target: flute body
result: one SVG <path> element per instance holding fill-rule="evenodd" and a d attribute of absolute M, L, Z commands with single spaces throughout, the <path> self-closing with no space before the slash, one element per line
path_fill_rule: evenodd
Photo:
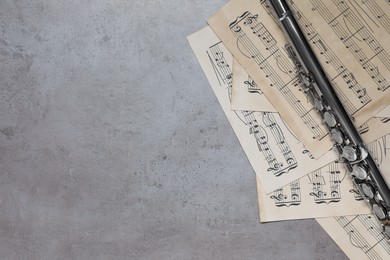
<path fill-rule="evenodd" d="M 351 119 L 341 103 L 329 80 L 294 17 L 293 13 L 286 0 L 268 0 L 268 4 L 273 14 L 287 37 L 290 43 L 286 45 L 286 50 L 296 66 L 297 72 L 302 88 L 315 108 L 321 116 L 334 142 L 334 146 L 339 152 L 343 162 L 360 192 L 368 202 L 374 215 L 378 218 L 383 229 L 383 232 L 388 241 L 390 240 L 390 192 L 389 188 L 376 164 L 367 149 Z"/>

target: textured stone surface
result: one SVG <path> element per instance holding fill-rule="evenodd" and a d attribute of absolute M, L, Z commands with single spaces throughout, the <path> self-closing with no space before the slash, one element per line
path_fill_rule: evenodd
<path fill-rule="evenodd" d="M 227 2 L 222 0 L 208 1 L 156 1 L 113 0 L 79 1 L 71 0 L 43 1 L 1 0 L 0 6 L 0 259 L 288 259 L 338 259 L 346 257 L 320 227 L 312 220 L 259 224 L 254 173 L 206 80 L 186 40 L 187 35 L 204 26 L 205 19 Z"/>

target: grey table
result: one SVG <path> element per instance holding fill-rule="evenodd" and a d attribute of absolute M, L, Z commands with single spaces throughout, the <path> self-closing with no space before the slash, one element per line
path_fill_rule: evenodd
<path fill-rule="evenodd" d="M 315 221 L 310 220 L 265 224 L 259 224 L 255 179 L 255 175 L 186 40 L 186 36 L 204 26 L 207 18 L 227 2 L 222 0 L 210 1 L 133 1 L 114 0 L 110 1 L 42 0 L 30 1 L 2 0 L 0 4 L 0 77 L 0 259 L 340 259 L 346 257 Z"/>

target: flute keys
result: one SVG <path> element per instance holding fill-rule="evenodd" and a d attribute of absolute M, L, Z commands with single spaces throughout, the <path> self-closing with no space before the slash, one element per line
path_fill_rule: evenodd
<path fill-rule="evenodd" d="M 362 160 L 366 159 L 368 155 L 368 153 L 366 149 L 362 147 L 360 147 L 360 156 L 359 156 L 360 158 L 358 159 Z"/>
<path fill-rule="evenodd" d="M 386 217 L 386 211 L 384 207 L 382 205 L 378 204 L 374 204 L 373 207 L 373 211 L 376 216 L 381 220 L 385 219 Z"/>
<path fill-rule="evenodd" d="M 344 141 L 344 136 L 342 132 L 340 130 L 336 129 L 332 129 L 331 132 L 332 139 L 338 144 L 342 144 Z"/>
<path fill-rule="evenodd" d="M 331 127 L 335 127 L 337 124 L 337 122 L 334 114 L 328 111 L 326 112 L 325 112 L 323 116 L 324 118 L 325 123 L 329 126 Z"/>
<path fill-rule="evenodd" d="M 358 158 L 357 149 L 351 146 L 345 146 L 344 148 L 343 146 L 342 155 L 340 155 L 349 161 L 352 162 L 357 160 Z"/>
<path fill-rule="evenodd" d="M 314 105 L 317 110 L 322 111 L 324 108 L 322 101 L 318 99 L 315 99 L 314 101 Z"/>
<path fill-rule="evenodd" d="M 372 185 L 367 183 L 363 183 L 362 185 L 361 183 L 361 188 L 365 196 L 371 199 L 373 199 L 375 195 L 375 190 L 372 186 Z"/>
<path fill-rule="evenodd" d="M 364 180 L 368 177 L 368 173 L 364 166 L 356 165 L 353 166 L 352 175 L 355 177 L 360 180 Z"/>

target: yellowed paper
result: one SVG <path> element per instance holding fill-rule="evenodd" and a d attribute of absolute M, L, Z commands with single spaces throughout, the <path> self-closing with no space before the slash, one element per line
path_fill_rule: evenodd
<path fill-rule="evenodd" d="M 189 42 L 207 77 L 213 90 L 241 144 L 253 168 L 260 180 L 266 193 L 269 193 L 316 169 L 333 161 L 337 158 L 337 154 L 331 150 L 318 160 L 314 160 L 310 153 L 286 126 L 280 117 L 277 113 L 246 111 L 230 111 L 230 105 L 232 78 L 232 67 L 233 59 L 231 55 L 212 30 L 207 27 L 188 37 Z"/>
<path fill-rule="evenodd" d="M 390 7 L 386 1 L 333 1 L 311 0 L 310 3 L 303 1 L 297 1 L 291 2 L 295 11 L 300 14 L 305 14 L 307 19 L 301 19 L 300 23 L 303 25 L 309 25 L 322 35 L 326 35 L 326 39 L 335 55 L 340 59 L 345 61 L 344 63 L 352 66 L 352 72 L 357 82 L 364 86 L 362 95 L 367 99 L 368 97 L 372 100 L 354 114 L 354 116 L 358 125 L 362 124 L 369 118 L 374 116 L 389 104 L 390 100 L 389 94 L 390 90 L 390 21 L 389 17 L 390 11 Z M 333 59 L 324 54 L 319 56 L 331 64 Z M 306 35 L 311 38 L 313 36 Z"/>
<path fill-rule="evenodd" d="M 390 259 L 390 245 L 387 241 L 382 233 L 382 229 L 374 216 L 370 214 L 368 215 L 360 215 L 326 218 L 320 218 L 316 219 L 318 222 L 350 259 L 366 259 L 385 260 Z M 390 133 L 382 138 L 368 145 L 373 157 L 377 163 L 381 163 L 380 168 L 387 183 L 390 183 L 390 174 L 388 174 L 390 170 L 390 156 L 386 153 L 389 149 Z"/>
<path fill-rule="evenodd" d="M 272 105 L 264 95 L 254 95 L 246 89 L 251 88 L 256 89 L 261 92 L 261 88 L 248 74 L 237 61 L 234 61 L 233 69 L 234 73 L 232 89 L 232 104 L 235 96 L 241 95 L 243 98 L 236 99 L 235 110 L 245 110 L 264 111 L 268 111 L 269 106 L 274 109 Z M 383 136 L 384 136 L 390 132 L 390 117 L 374 117 L 369 120 L 358 128 L 359 131 L 362 137 L 365 142 L 371 142 Z M 251 100 L 252 102 L 256 96 L 257 102 L 250 104 Z M 254 87 L 247 87 L 248 84 Z M 238 90 L 239 89 L 241 90 L 236 92 L 233 90 Z M 242 94 L 246 91 L 246 95 Z M 247 82 L 249 79 L 250 83 Z M 245 101 L 244 96 L 246 99 Z"/>
<path fill-rule="evenodd" d="M 375 117 L 384 118 L 390 118 L 390 106 L 388 106 L 382 110 L 375 115 Z"/>
<path fill-rule="evenodd" d="M 260 211 L 260 218 L 262 222 L 292 219 L 325 217 L 336 216 L 362 214 L 367 214 L 371 213 L 367 203 L 360 194 L 358 190 L 354 185 L 349 175 L 342 164 L 336 161 L 317 170 L 267 195 L 263 191 L 261 186 L 258 182 L 258 199 Z M 387 150 L 390 149 L 390 134 L 386 134 L 372 142 L 365 141 L 372 156 L 378 165 L 383 175 L 389 177 L 390 175 L 390 157 Z"/>
<path fill-rule="evenodd" d="M 387 135 L 390 131 L 390 118 L 380 118 L 376 117 L 372 118 L 361 126 L 358 129 L 363 140 L 367 143 L 374 141 L 382 136 Z"/>
<path fill-rule="evenodd" d="M 338 217 L 316 219 L 322 227 L 332 238 L 343 251 L 350 259 L 369 260 L 385 260 L 390 259 L 390 245 L 381 232 L 381 228 L 374 216 L 369 214 L 369 215 L 344 216 Z"/>
<path fill-rule="evenodd" d="M 259 1 L 252 0 L 244 1 L 233 0 L 208 20 L 209 24 L 221 39 L 236 59 L 261 88 L 264 94 L 297 136 L 312 153 L 316 158 L 327 151 L 332 145 L 322 121 L 298 86 L 298 80 L 295 74 L 294 67 L 283 48 L 287 40 L 276 23 Z M 354 117 L 357 125 L 361 125 L 387 105 L 389 101 L 390 93 L 386 80 L 381 76 L 374 76 L 371 70 L 364 67 L 363 62 L 357 62 L 355 56 L 347 50 L 343 43 L 331 29 L 311 23 L 312 16 L 319 16 L 311 11 L 300 12 L 294 3 L 293 7 L 297 12 L 298 21 L 303 27 L 303 31 L 309 38 L 314 50 L 318 56 L 333 84 L 335 89 L 350 115 Z M 379 71 L 386 76 L 390 75 L 382 67 L 378 67 Z M 366 66 L 375 61 L 375 57 L 371 60 L 364 60 Z M 310 5 L 305 1 L 294 1 L 302 5 Z M 382 47 L 381 53 L 385 54 L 386 50 Z"/>
<path fill-rule="evenodd" d="M 338 216 L 360 214 L 367 214 L 371 213 L 370 209 L 367 203 L 363 201 L 361 196 L 357 194 L 357 190 L 353 186 L 352 181 L 345 171 L 343 166 L 340 166 L 334 162 L 282 187 L 267 195 L 264 192 L 259 181 L 257 181 L 258 193 L 258 200 L 260 212 L 260 221 L 265 222 L 298 219 Z"/>
<path fill-rule="evenodd" d="M 390 252 L 383 239 L 376 221 L 367 217 L 371 215 L 359 215 L 361 216 L 347 217 L 325 218 L 317 219 L 323 227 L 342 249 L 351 259 L 388 259 L 387 254 Z M 227 77 L 217 76 L 221 72 L 232 65 L 226 66 L 226 60 L 232 61 L 227 51 L 208 27 L 192 35 L 188 39 L 195 52 L 210 83 L 220 102 L 240 141 L 245 149 L 244 141 L 248 134 L 241 136 L 237 130 L 237 126 L 231 122 L 237 122 L 235 113 L 229 110 L 227 103 L 229 99 L 229 85 L 231 85 L 231 70 L 226 71 Z M 212 59 L 210 53 L 217 45 L 222 51 L 218 53 L 218 62 Z M 383 151 L 374 156 L 375 161 L 383 161 Z M 328 168 L 324 173 L 337 172 L 336 168 Z M 347 195 L 359 196 L 358 192 L 350 191 Z M 273 195 L 279 199 L 284 198 L 278 194 L 272 193 L 269 196 Z M 382 139 L 382 149 L 389 149 L 384 144 Z M 315 206 L 314 209 L 305 209 L 309 211 L 316 211 Z M 318 203 L 317 207 L 322 204 L 324 205 L 327 203 Z M 310 177 L 306 176 L 301 179 L 307 179 Z M 295 195 L 293 200 L 298 200 Z M 261 174 L 257 173 L 259 179 Z M 316 196 L 312 196 L 313 201 Z M 301 214 L 301 218 L 306 217 Z M 385 166 L 390 169 L 389 165 Z M 330 186 L 326 187 L 330 190 Z M 319 191 L 318 187 L 315 191 Z M 355 222 L 358 218 L 359 222 Z"/>
<path fill-rule="evenodd" d="M 269 112 L 277 112 L 273 106 L 265 96 L 262 91 L 260 87 L 248 74 L 236 60 L 234 60 L 233 65 L 233 81 L 232 88 L 231 109 L 234 110 L 264 111 Z"/>

